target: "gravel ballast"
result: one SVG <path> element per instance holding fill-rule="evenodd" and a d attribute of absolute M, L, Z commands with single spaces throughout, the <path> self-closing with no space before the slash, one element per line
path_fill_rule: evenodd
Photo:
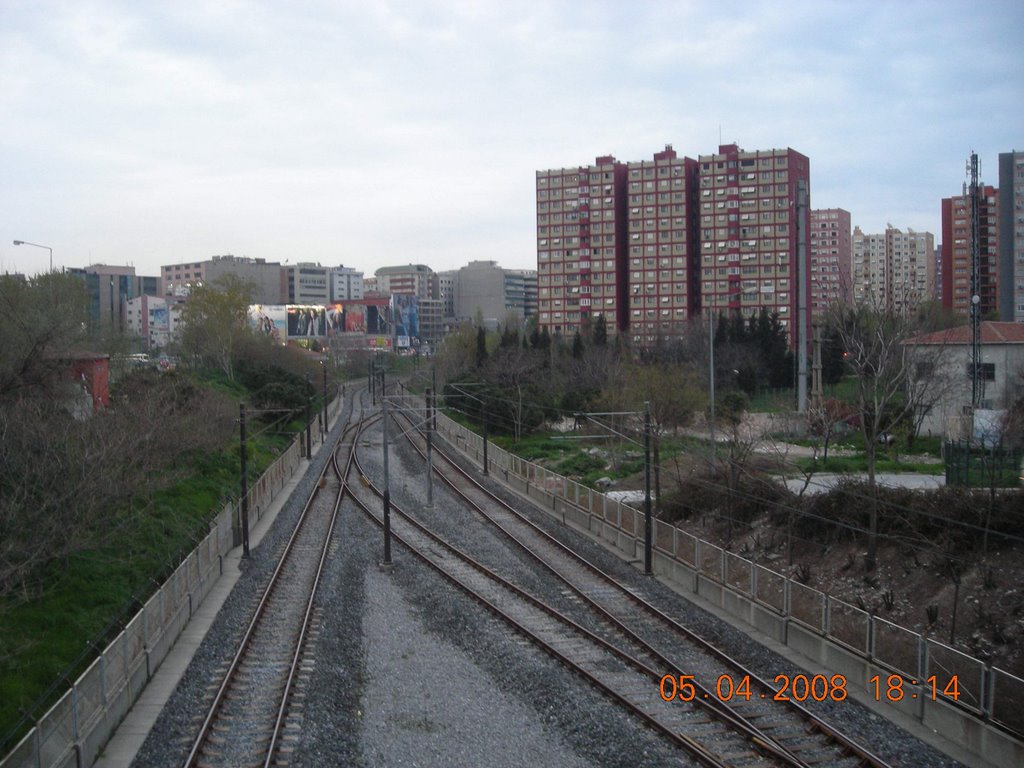
<path fill-rule="evenodd" d="M 394 569 L 380 570 L 381 531 L 348 501 L 344 502 L 318 600 L 324 617 L 316 643 L 307 652 L 314 670 L 302 687 L 303 714 L 291 761 L 293 765 L 414 766 L 688 766 L 691 761 L 433 571 L 396 543 L 393 548 Z M 135 762 L 139 766 L 180 766 L 243 627 L 327 455 L 323 450 L 261 543 Z M 392 437 L 391 496 L 397 504 L 542 599 L 588 621 L 581 606 L 509 540 L 456 503 L 438 480 L 434 483 L 435 508 L 425 510 L 426 486 L 422 460 Z M 488 485 L 566 543 L 738 659 L 768 678 L 797 668 L 582 535 L 568 529 L 492 480 Z M 896 765 L 952 766 L 956 763 L 865 708 L 849 701 L 831 706 L 838 725 Z M 366 472 L 375 483 L 382 483 L 380 427 L 370 432 L 360 450 Z M 340 436 L 341 424 L 332 429 L 332 438 Z"/>

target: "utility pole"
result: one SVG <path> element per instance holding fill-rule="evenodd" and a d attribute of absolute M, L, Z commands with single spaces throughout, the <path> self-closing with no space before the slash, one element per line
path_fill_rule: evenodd
<path fill-rule="evenodd" d="M 368 386 L 371 396 L 371 403 L 374 404 L 376 403 L 374 388 L 375 381 L 374 370 L 374 364 L 375 356 L 372 352 L 368 359 Z"/>
<path fill-rule="evenodd" d="M 432 377 L 431 388 L 434 398 L 436 398 L 437 387 L 436 380 L 436 366 L 432 364 L 431 379 Z M 436 413 L 432 406 L 431 413 L 431 417 L 432 421 L 431 426 L 432 430 L 436 431 Z"/>
<path fill-rule="evenodd" d="M 311 392 L 310 373 L 305 373 L 306 391 L 306 404 L 305 408 L 306 428 L 306 459 L 311 462 Z"/>
<path fill-rule="evenodd" d="M 240 468 L 241 521 L 242 529 L 243 558 L 250 558 L 248 507 L 247 464 L 246 428 L 245 413 L 245 404 L 241 402 L 239 406 L 240 440 Z"/>
<path fill-rule="evenodd" d="M 483 430 L 483 475 L 489 475 L 488 465 L 489 467 L 488 456 L 488 423 L 486 411 L 482 398 L 480 401 L 481 409 L 481 417 Z"/>
<path fill-rule="evenodd" d="M 709 334 L 710 356 L 709 374 L 710 380 L 710 433 L 713 456 L 716 452 L 715 397 L 715 373 L 714 350 L 714 319 L 713 314 L 709 311 Z"/>
<path fill-rule="evenodd" d="M 391 555 L 390 495 L 389 484 L 388 431 L 388 407 L 386 398 L 382 396 L 383 423 L 382 427 L 383 435 L 383 463 L 384 479 L 383 502 L 384 542 L 384 566 L 392 565 Z"/>
<path fill-rule="evenodd" d="M 326 439 L 326 435 L 328 431 L 328 383 L 326 360 L 323 364 L 323 407 L 322 411 L 323 417 L 323 427 L 324 439 Z"/>
<path fill-rule="evenodd" d="M 433 393 L 431 388 L 427 388 L 426 393 L 425 402 L 427 411 L 426 426 L 426 454 L 427 476 L 427 501 L 426 506 L 429 510 L 433 508 L 432 454 L 433 414 Z"/>
<path fill-rule="evenodd" d="M 644 550 L 644 570 L 646 575 L 652 575 L 652 515 L 651 492 L 651 452 L 650 448 L 651 438 L 651 428 L 650 405 L 649 401 L 645 401 L 644 406 L 644 474 L 645 496 L 644 507 L 645 515 Z"/>
<path fill-rule="evenodd" d="M 807 215 L 807 194 L 806 181 L 800 180 L 797 184 L 797 249 L 798 295 L 797 317 L 798 373 L 797 387 L 798 397 L 798 412 L 804 415 L 807 411 L 807 399 L 808 315 L 808 296 L 809 272 L 808 268 L 806 219 Z"/>

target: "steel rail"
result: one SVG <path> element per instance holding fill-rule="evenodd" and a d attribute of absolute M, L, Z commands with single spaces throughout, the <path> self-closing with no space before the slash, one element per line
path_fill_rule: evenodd
<path fill-rule="evenodd" d="M 254 637 L 264 617 L 272 595 L 279 585 L 279 577 L 293 552 L 294 546 L 309 517 L 309 513 L 318 494 L 328 466 L 328 462 L 320 473 L 319 481 L 315 484 L 306 501 L 274 570 L 261 596 L 235 653 L 224 675 L 184 764 L 185 768 L 192 768 L 199 765 L 199 759 L 219 716 L 224 701 L 242 666 Z M 340 489 L 335 501 L 329 524 L 329 533 L 325 538 L 316 573 L 310 587 L 302 622 L 296 637 L 294 652 L 267 750 L 264 765 L 269 766 L 272 762 L 287 708 L 296 669 L 300 660 L 326 555 L 328 550 L 341 501 Z M 343 436 L 352 430 L 352 425 L 346 425 Z"/>
<path fill-rule="evenodd" d="M 681 635 L 726 666 L 746 676 L 763 690 L 775 693 L 775 688 L 758 675 L 711 643 L 677 621 L 542 529 L 509 504 L 489 490 L 456 462 L 434 441 L 433 450 L 458 476 L 485 496 L 487 503 L 497 505 L 513 516 L 517 524 L 525 526 L 531 535 L 539 536 L 542 542 L 556 548 L 559 554 L 570 559 L 671 630 Z M 619 618 L 537 552 L 535 547 L 508 529 L 480 504 L 473 500 L 435 463 L 434 470 L 446 485 L 484 518 L 521 547 L 539 563 L 561 580 L 581 599 L 638 642 L 648 644 Z M 817 732 L 863 766 L 874 768 L 890 768 L 888 763 L 793 699 L 789 698 L 781 702 Z M 746 721 L 747 715 L 737 711 L 746 703 L 741 699 L 733 705 L 721 702 L 722 706 Z M 406 430 L 405 436 L 414 449 L 422 456 L 424 452 L 411 434 L 412 430 Z M 769 736 L 761 734 L 784 749 L 785 745 Z M 713 692 L 709 692 L 709 699 L 718 702 Z M 752 725 L 757 732 L 762 730 Z"/>
<path fill-rule="evenodd" d="M 443 567 L 398 531 L 393 530 L 392 535 L 423 561 L 510 623 L 544 650 L 575 670 L 591 683 L 619 702 L 649 725 L 691 753 L 706 765 L 717 766 L 727 765 L 709 749 L 684 733 L 673 730 L 652 714 L 643 710 L 621 692 L 600 679 L 477 590 Z M 523 590 L 450 543 L 392 504 L 392 511 L 396 517 L 454 556 L 451 560 L 461 561 L 519 599 L 537 608 L 591 643 L 600 647 L 653 681 L 659 680 L 661 675 L 651 665 L 639 660 L 616 645 L 596 635 L 564 614 Z M 788 766 L 804 766 L 808 765 L 732 713 L 715 706 L 714 700 L 697 698 L 690 703 L 710 714 L 727 728 L 740 735 L 748 747 L 759 748 L 763 756 L 773 758 Z M 383 493 L 370 482 L 357 457 L 354 465 L 367 489 L 379 498 Z M 376 524 L 383 525 L 376 513 L 354 493 L 350 493 L 351 498 Z"/>

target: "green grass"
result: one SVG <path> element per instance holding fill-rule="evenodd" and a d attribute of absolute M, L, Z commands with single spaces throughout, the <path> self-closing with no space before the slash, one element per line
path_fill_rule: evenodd
<path fill-rule="evenodd" d="M 803 472 L 811 471 L 818 472 L 861 474 L 868 472 L 867 459 L 863 454 L 849 456 L 831 456 L 826 460 L 804 457 L 794 458 L 793 463 Z M 875 471 L 887 473 L 916 473 L 934 475 L 943 475 L 945 471 L 944 465 L 930 462 L 897 461 L 889 458 L 880 456 L 876 461 Z"/>
<path fill-rule="evenodd" d="M 207 531 L 209 522 L 219 513 L 225 496 L 238 494 L 238 447 L 213 455 L 184 457 L 179 464 L 186 479 L 154 495 L 146 505 L 112 514 L 111 526 L 102 532 L 100 545 L 77 554 L 59 567 L 39 598 L 0 605 L 3 620 L 0 636 L 0 739 L 6 736 L 19 722 L 22 710 L 27 710 L 52 688 L 46 704 L 30 713 L 37 717 L 65 690 L 115 634 Z M 268 433 L 250 442 L 250 466 L 256 478 L 288 442 L 288 437 Z M 63 672 L 69 671 L 68 679 L 60 679 Z"/>

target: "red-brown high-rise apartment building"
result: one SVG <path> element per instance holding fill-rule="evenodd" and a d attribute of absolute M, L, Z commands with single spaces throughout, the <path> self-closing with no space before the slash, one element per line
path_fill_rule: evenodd
<path fill-rule="evenodd" d="M 649 160 L 628 163 L 628 204 L 629 314 L 628 318 L 629 336 L 634 345 L 648 347 L 679 332 L 697 308 L 696 260 L 699 254 L 695 239 L 695 197 L 698 162 L 691 158 L 679 157 L 670 145 Z"/>
<path fill-rule="evenodd" d="M 809 158 L 791 148 L 746 152 L 734 144 L 720 146 L 718 154 L 699 156 L 699 182 L 700 292 L 703 311 L 718 314 L 740 314 L 745 317 L 756 315 L 763 307 L 770 313 L 778 313 L 781 323 L 790 334 L 791 345 L 796 343 L 795 320 L 798 314 L 799 288 L 801 280 L 808 291 L 810 287 L 809 272 L 801 275 L 798 266 L 798 190 L 802 181 L 806 194 L 803 229 L 808 232 L 810 221 Z M 804 322 L 809 326 L 809 312 L 805 312 Z"/>
<path fill-rule="evenodd" d="M 838 303 L 852 304 L 853 295 L 852 286 L 852 246 L 851 213 L 842 209 L 811 210 L 809 239 L 810 309 L 812 317 L 821 317 L 830 305 Z"/>
<path fill-rule="evenodd" d="M 791 149 L 745 152 L 735 145 L 722 145 L 716 155 L 680 159 L 670 145 L 649 160 L 622 164 L 610 156 L 597 158 L 594 165 L 537 172 L 538 321 L 552 334 L 570 335 L 604 316 L 610 332 L 625 333 L 635 345 L 648 346 L 674 334 L 688 318 L 704 311 L 751 316 L 766 308 L 790 330 L 797 315 L 800 279 L 810 291 L 810 273 L 799 273 L 797 210 L 799 184 L 807 190 L 802 231 L 809 232 L 809 158 Z M 804 320 L 809 324 L 810 295 Z"/>
<path fill-rule="evenodd" d="M 962 195 L 943 199 L 941 203 L 942 231 L 941 256 L 942 262 L 941 275 L 942 282 L 941 299 L 943 308 L 967 316 L 972 297 L 971 290 L 972 253 L 971 248 L 971 223 L 972 213 L 970 192 L 965 188 Z M 981 317 L 997 316 L 999 309 L 999 192 L 993 186 L 979 186 L 977 196 L 979 227 L 979 249 L 978 292 Z"/>
<path fill-rule="evenodd" d="M 536 172 L 538 287 L 538 323 L 552 334 L 570 335 L 589 326 L 603 315 L 610 334 L 624 331 L 627 325 L 626 222 L 626 165 L 611 156 L 597 157 L 592 166 L 542 171 Z"/>

